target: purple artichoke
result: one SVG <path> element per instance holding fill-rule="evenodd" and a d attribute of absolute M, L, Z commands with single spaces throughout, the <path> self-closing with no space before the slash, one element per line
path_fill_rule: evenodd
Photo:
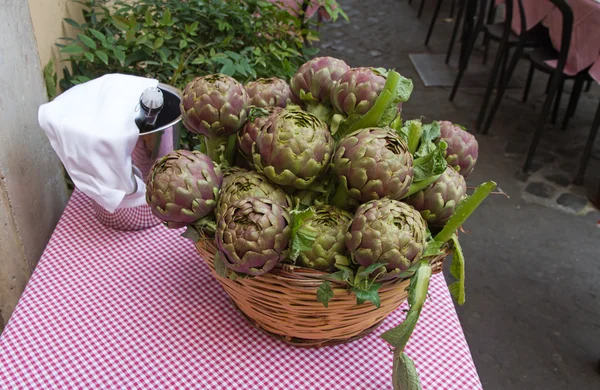
<path fill-rule="evenodd" d="M 389 128 L 366 128 L 353 133 L 342 139 L 338 146 L 331 165 L 332 169 L 338 180 L 338 187 L 333 203 L 344 209 L 350 200 L 350 206 L 385 197 L 400 200 L 407 194 L 413 178 L 413 158 L 404 140 Z"/>
<path fill-rule="evenodd" d="M 478 143 L 475 137 L 471 134 L 463 127 L 452 123 L 448 121 L 440 121 L 441 140 L 445 141 L 448 146 L 446 150 L 445 158 L 448 164 L 458 171 L 462 176 L 466 177 L 473 172 L 478 156 Z"/>
<path fill-rule="evenodd" d="M 292 78 L 290 82 L 291 91 L 295 97 L 309 104 L 315 104 L 319 103 L 325 106 L 331 106 L 330 98 L 332 90 L 337 80 L 346 72 L 351 68 L 343 61 L 332 57 L 317 57 L 303 64 Z"/>
<path fill-rule="evenodd" d="M 225 137 L 235 133 L 242 127 L 246 120 L 248 102 L 249 98 L 243 86 L 233 78 L 222 74 L 214 74 L 196 78 L 186 85 L 180 107 L 184 125 L 191 132 L 209 137 Z"/>
<path fill-rule="evenodd" d="M 249 97 L 250 104 L 261 108 L 272 107 L 285 107 L 287 104 L 291 96 L 291 91 L 289 86 L 285 81 L 278 78 L 273 77 L 271 78 L 263 78 L 247 83 L 245 87 Z"/>
<path fill-rule="evenodd" d="M 339 78 L 338 82 L 331 92 L 331 102 L 337 111 L 347 116 L 354 114 L 363 115 L 372 107 L 385 85 L 386 79 L 381 73 L 372 68 L 362 67 L 350 69 Z M 397 106 L 400 112 L 402 102 Z"/>
<path fill-rule="evenodd" d="M 305 226 L 313 230 L 317 233 L 316 239 L 309 250 L 300 252 L 298 260 L 298 264 L 305 267 L 323 271 L 331 271 L 335 270 L 335 264 L 348 265 L 347 252 L 345 241 L 345 236 L 352 218 L 352 214 L 329 205 L 314 206 L 314 214 L 304 221 Z"/>
<path fill-rule="evenodd" d="M 434 182 L 428 187 L 408 197 L 406 201 L 408 203 L 418 210 L 429 225 L 434 226 L 443 226 L 449 220 L 458 204 L 466 196 L 466 183 L 464 177 L 451 167 L 447 167 L 444 173 Z"/>
<path fill-rule="evenodd" d="M 253 149 L 253 162 L 258 171 L 263 172 L 268 179 L 277 184 L 298 189 L 305 189 L 321 174 L 327 169 L 334 147 L 334 143 L 326 124 L 313 115 L 302 111 L 291 111 L 282 109 L 269 117 L 259 134 Z"/>
<path fill-rule="evenodd" d="M 268 108 L 251 108 L 248 116 L 248 120 L 242 129 L 238 134 L 238 149 L 243 156 L 248 160 L 252 160 L 252 148 L 258 137 L 258 135 L 262 128 L 268 121 L 271 114 L 281 112 L 281 107 L 270 107 Z"/>
<path fill-rule="evenodd" d="M 147 183 L 146 200 L 154 215 L 163 220 L 169 228 L 180 228 L 195 222 L 211 213 L 217 204 L 217 195 L 222 182 L 223 176 L 219 167 L 214 164 L 209 157 L 197 151 L 178 150 L 169 153 L 155 163 Z"/>
<path fill-rule="evenodd" d="M 255 276 L 264 274 L 272 269 L 277 264 L 288 256 L 288 246 L 292 233 L 290 225 L 291 219 L 287 211 L 274 201 L 262 198 L 244 198 L 227 207 L 218 222 L 215 238 L 220 255 L 226 266 L 236 272 Z"/>
<path fill-rule="evenodd" d="M 405 271 L 420 259 L 426 247 L 426 224 L 419 212 L 407 204 L 396 200 L 386 198 L 372 201 L 361 205 L 356 212 L 349 230 L 346 234 L 346 245 L 355 262 L 364 267 L 377 263 L 386 263 L 386 269 L 388 276 L 395 276 Z"/>
<path fill-rule="evenodd" d="M 260 173 L 255 171 L 248 171 L 244 169 L 236 168 L 231 173 L 226 172 L 219 194 L 216 211 L 217 219 L 219 218 L 228 206 L 241 199 L 252 197 L 271 199 L 281 206 L 286 208 L 291 206 L 291 200 L 284 190 L 280 187 L 268 181 L 266 177 Z"/>

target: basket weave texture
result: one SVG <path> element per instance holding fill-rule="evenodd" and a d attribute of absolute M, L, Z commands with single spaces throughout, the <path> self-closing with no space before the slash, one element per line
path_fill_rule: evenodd
<path fill-rule="evenodd" d="M 286 265 L 278 267 L 263 275 L 250 278 L 237 278 L 233 280 L 222 277 L 215 272 L 214 259 L 217 249 L 213 240 L 201 240 L 196 243 L 196 248 L 209 267 L 213 275 L 220 283 L 236 307 L 252 325 L 266 333 L 287 343 L 301 347 L 320 347 L 352 341 L 368 334 L 382 322 L 386 316 L 399 307 L 407 297 L 407 288 L 411 279 L 384 281 L 379 291 L 381 305 L 379 309 L 369 301 L 357 306 L 356 297 L 343 283 L 330 282 L 335 296 L 329 301 L 328 308 L 316 300 L 316 290 L 324 281 L 320 277 L 324 272 Z M 443 261 L 449 251 L 430 261 L 434 274 L 441 271 Z"/>

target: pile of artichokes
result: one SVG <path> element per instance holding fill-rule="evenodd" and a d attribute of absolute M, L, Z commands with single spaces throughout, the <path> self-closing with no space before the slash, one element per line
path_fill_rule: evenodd
<path fill-rule="evenodd" d="M 147 186 L 147 200 L 155 215 L 171 228 L 187 226 L 195 238 L 205 237 L 214 238 L 219 251 L 216 261 L 222 262 L 228 277 L 257 277 L 285 263 L 321 272 L 323 281 L 316 298 L 326 306 L 333 295 L 329 282 L 345 283 L 356 295 L 358 304 L 369 301 L 379 306 L 378 290 L 384 280 L 420 279 L 420 283 L 411 283 L 411 288 L 427 288 L 423 275 L 430 275 L 429 261 L 448 249 L 461 250 L 455 234 L 468 216 L 494 188 L 494 182 L 484 183 L 469 197 L 464 177 L 473 171 L 479 153 L 476 138 L 460 126 L 447 121 L 424 123 L 419 120 L 402 121 L 401 109 L 412 93 L 413 82 L 393 70 L 366 67 L 352 68 L 340 59 L 320 57 L 305 63 L 289 82 L 275 78 L 253 80 L 245 86 L 230 77 L 218 74 L 198 77 L 186 86 L 181 104 L 183 122 L 187 129 L 203 138 L 203 151 L 174 151 L 156 162 Z M 464 299 L 464 273 L 452 267 L 458 280 L 451 288 L 461 304 Z M 409 302 L 417 308 L 420 302 Z"/>

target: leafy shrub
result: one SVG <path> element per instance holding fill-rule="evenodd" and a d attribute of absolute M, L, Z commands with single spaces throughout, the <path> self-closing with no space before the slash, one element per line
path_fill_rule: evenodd
<path fill-rule="evenodd" d="M 297 16 L 281 5 L 264 0 L 139 0 L 131 1 L 85 0 L 78 2 L 84 5 L 84 23 L 80 24 L 71 19 L 64 20 L 78 31 L 76 38 L 61 38 L 60 50 L 72 64 L 72 73 L 65 69 L 61 87 L 67 89 L 72 86 L 107 73 L 115 72 L 153 77 L 165 83 L 181 88 L 194 77 L 217 72 L 229 75 L 243 82 L 254 78 L 275 76 L 287 79 L 293 75 L 297 67 L 317 52 L 308 44 L 318 38 L 315 22 L 305 20 L 301 11 Z M 319 0 L 330 12 L 335 21 L 339 15 L 347 18 L 335 0 Z M 306 0 L 303 5 L 304 10 L 311 1 Z"/>

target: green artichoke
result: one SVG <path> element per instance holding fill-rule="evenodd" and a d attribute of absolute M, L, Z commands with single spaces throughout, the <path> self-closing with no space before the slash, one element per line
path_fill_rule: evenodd
<path fill-rule="evenodd" d="M 408 192 L 413 176 L 413 159 L 404 140 L 389 128 L 366 128 L 353 133 L 342 139 L 338 146 L 332 162 L 331 167 L 338 180 L 337 188 L 333 203 L 342 208 L 352 207 L 368 201 L 385 197 L 398 200 L 403 198 Z"/>
<path fill-rule="evenodd" d="M 227 207 L 218 221 L 215 239 L 222 260 L 226 266 L 236 272 L 256 276 L 268 272 L 277 264 L 287 257 L 289 251 L 288 247 L 292 232 L 290 225 L 291 219 L 287 211 L 273 200 L 262 198 L 244 198 Z"/>
<path fill-rule="evenodd" d="M 214 74 L 196 78 L 186 85 L 180 106 L 183 124 L 190 132 L 203 135 L 207 153 L 213 161 L 220 163 L 225 162 L 231 165 L 234 155 L 227 149 L 228 137 L 236 132 L 244 125 L 247 116 L 248 96 L 243 86 L 233 78 L 220 74 Z"/>
<path fill-rule="evenodd" d="M 302 111 L 291 111 L 282 109 L 269 117 L 259 133 L 253 149 L 253 162 L 257 170 L 263 172 L 268 179 L 277 184 L 298 189 L 305 189 L 321 174 L 327 169 L 334 147 L 334 143 L 326 124 L 313 115 Z"/>
<path fill-rule="evenodd" d="M 223 180 L 223 176 L 219 167 L 215 165 L 209 157 L 197 151 L 178 150 L 169 153 L 155 163 L 147 183 L 146 194 L 146 200 L 154 215 L 163 220 L 169 228 L 180 228 L 195 222 L 211 213 L 217 204 L 217 195 Z"/>
<path fill-rule="evenodd" d="M 448 144 L 445 157 L 448 164 L 458 171 L 462 176 L 466 177 L 471 174 L 474 169 L 478 156 L 478 143 L 475 137 L 463 127 L 448 121 L 440 121 L 441 140 L 445 141 Z"/>
<path fill-rule="evenodd" d="M 429 225 L 434 226 L 443 226 L 449 220 L 458 204 L 466 196 L 466 183 L 464 177 L 451 167 L 447 167 L 444 173 L 434 182 L 428 187 L 408 197 L 406 201 L 408 203 L 418 210 Z"/>
<path fill-rule="evenodd" d="M 287 104 L 291 97 L 291 91 L 289 86 L 285 81 L 278 78 L 273 77 L 271 78 L 262 78 L 247 83 L 245 87 L 249 97 L 250 104 L 254 106 L 263 108 L 270 107 L 286 107 Z"/>
<path fill-rule="evenodd" d="M 213 136 L 222 137 L 236 133 L 245 124 L 249 97 L 243 86 L 232 77 L 220 74 L 214 74 L 196 78 L 186 85 L 180 105 L 183 123 L 189 131 L 209 137 Z"/>
<path fill-rule="evenodd" d="M 269 107 L 267 108 L 251 108 L 249 113 L 247 122 L 238 134 L 238 138 L 237 142 L 240 153 L 248 160 L 252 160 L 252 148 L 258 137 L 259 133 L 267 121 L 270 115 L 281 111 L 281 107 Z"/>
<path fill-rule="evenodd" d="M 331 102 L 337 111 L 347 116 L 354 114 L 362 115 L 368 112 L 385 86 L 386 79 L 382 73 L 375 68 L 359 67 L 350 69 L 341 76 L 335 86 L 331 91 Z M 401 102 L 398 107 L 401 108 Z"/>
<path fill-rule="evenodd" d="M 291 202 L 289 197 L 282 188 L 268 181 L 266 177 L 260 173 L 255 171 L 248 171 L 237 167 L 232 173 L 226 173 L 219 193 L 216 210 L 217 220 L 228 206 L 241 199 L 252 197 L 271 199 L 284 208 L 291 207 Z"/>
<path fill-rule="evenodd" d="M 360 265 L 366 267 L 376 263 L 385 263 L 388 278 L 395 276 L 405 271 L 420 259 L 426 247 L 426 233 L 427 227 L 425 222 L 417 210 L 405 203 L 395 200 L 386 198 L 371 201 L 360 206 L 356 211 L 349 230 L 346 234 L 346 243 L 348 250 L 352 255 L 353 260 Z"/>
<path fill-rule="evenodd" d="M 352 214 L 329 205 L 313 206 L 314 214 L 305 220 L 305 225 L 317 233 L 316 239 L 309 250 L 300 252 L 298 260 L 298 264 L 305 267 L 323 271 L 333 271 L 336 264 L 348 265 L 347 252 L 345 241 L 345 236 L 352 218 Z"/>
<path fill-rule="evenodd" d="M 315 104 L 319 103 L 325 106 L 330 106 L 330 100 L 331 92 L 337 80 L 346 72 L 351 68 L 343 61 L 332 57 L 316 57 L 302 65 L 290 81 L 291 91 L 296 98 L 308 104 Z"/>

